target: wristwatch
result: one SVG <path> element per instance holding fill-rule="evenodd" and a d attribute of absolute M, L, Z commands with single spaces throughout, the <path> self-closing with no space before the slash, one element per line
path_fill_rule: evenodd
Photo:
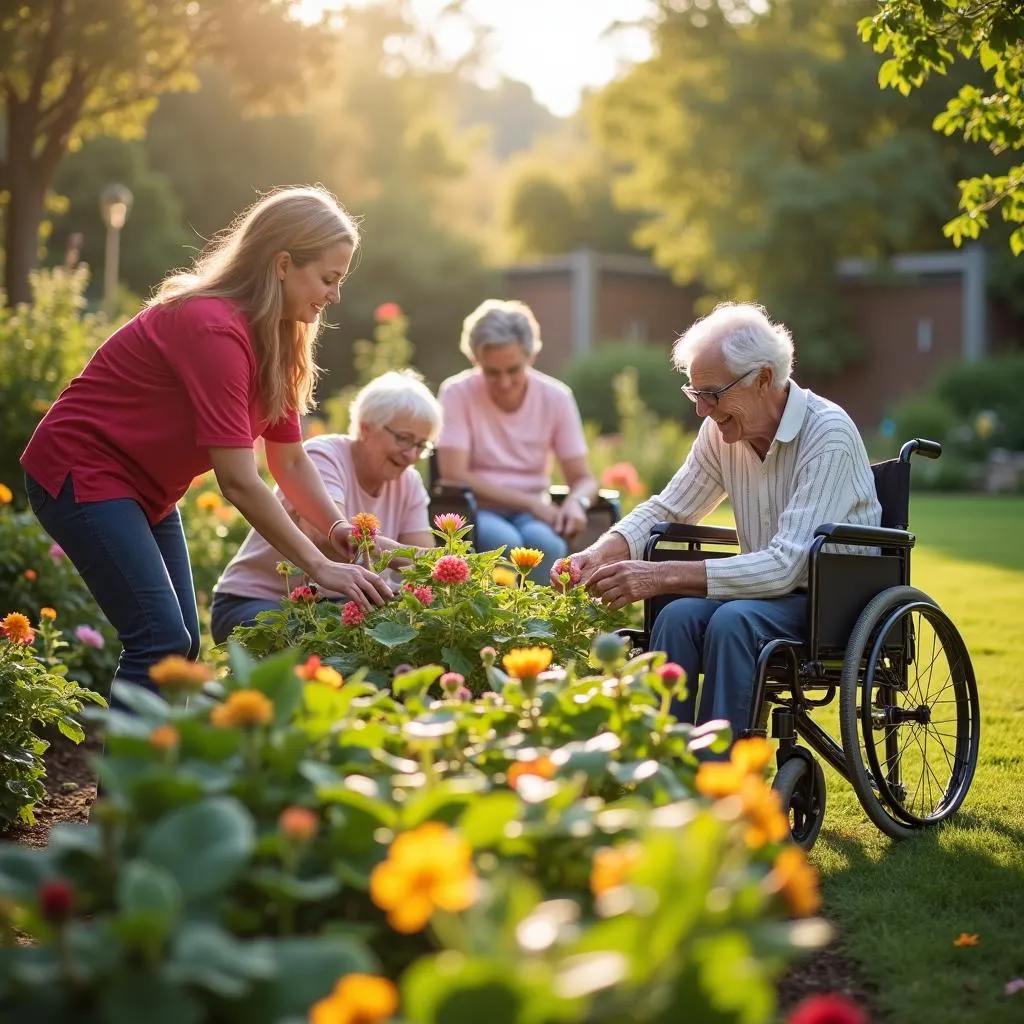
<path fill-rule="evenodd" d="M 586 495 L 578 495 L 573 498 L 585 512 L 592 507 L 593 501 L 591 497 Z"/>

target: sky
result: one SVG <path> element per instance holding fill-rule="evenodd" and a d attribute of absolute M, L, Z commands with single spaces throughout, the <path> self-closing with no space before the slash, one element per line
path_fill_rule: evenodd
<path fill-rule="evenodd" d="M 488 52 L 487 69 L 528 83 L 537 100 L 562 117 L 573 112 L 578 106 L 583 88 L 602 86 L 612 79 L 623 61 L 643 60 L 650 52 L 645 32 L 630 29 L 605 36 L 606 31 L 617 21 L 631 21 L 643 16 L 649 7 L 648 0 L 467 0 L 466 9 L 478 22 L 492 29 Z M 453 27 L 437 34 L 437 41 L 444 51 L 456 57 L 466 46 L 467 37 Z M 343 0 L 300 0 L 300 16 L 315 21 L 324 10 L 345 7 Z M 446 0 L 413 0 L 413 6 L 425 20 L 432 20 Z"/>

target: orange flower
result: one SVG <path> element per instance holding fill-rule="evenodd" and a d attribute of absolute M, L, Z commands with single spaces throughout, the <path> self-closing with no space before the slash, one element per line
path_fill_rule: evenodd
<path fill-rule="evenodd" d="M 13 500 L 13 493 L 9 487 L 2 483 L 0 483 L 0 504 L 10 504 Z"/>
<path fill-rule="evenodd" d="M 207 512 L 213 512 L 223 505 L 220 495 L 213 491 L 207 490 L 200 493 L 196 498 L 196 506 L 199 510 Z"/>
<path fill-rule="evenodd" d="M 521 574 L 525 575 L 535 568 L 543 561 L 544 555 L 543 551 L 531 548 L 516 547 L 511 549 L 509 556 L 510 560 Z"/>
<path fill-rule="evenodd" d="M 23 614 L 16 612 L 11 612 L 0 621 L 0 630 L 10 642 L 26 645 L 33 643 L 35 635 L 28 618 Z"/>
<path fill-rule="evenodd" d="M 357 513 L 352 518 L 351 523 L 353 536 L 359 541 L 371 541 L 377 536 L 382 524 L 376 515 L 369 513 Z"/>
<path fill-rule="evenodd" d="M 398 1009 L 398 992 L 393 982 L 386 978 L 359 973 L 345 975 L 336 985 L 331 994 L 314 1004 L 310 1011 L 308 1024 L 381 1024 L 392 1016 Z"/>
<path fill-rule="evenodd" d="M 31 581 L 35 581 L 38 575 L 35 569 L 29 568 L 24 571 L 23 575 L 26 580 Z"/>
<path fill-rule="evenodd" d="M 415 829 L 402 833 L 391 843 L 387 860 L 375 866 L 370 879 L 370 896 L 376 905 L 387 912 L 388 922 L 398 932 L 409 934 L 422 930 L 437 909 L 452 912 L 464 910 L 474 903 L 477 891 L 477 877 L 472 863 L 470 846 L 463 838 L 440 822 L 429 821 Z"/>
<path fill-rule="evenodd" d="M 51 607 L 44 607 L 40 609 L 40 616 L 42 619 L 55 620 L 57 616 L 56 610 Z"/>
<path fill-rule="evenodd" d="M 792 913 L 797 916 L 808 916 L 817 912 L 821 904 L 817 872 L 808 862 L 805 853 L 799 846 L 787 845 L 779 852 L 772 870 L 765 883 L 769 891 L 779 893 Z"/>
<path fill-rule="evenodd" d="M 199 690 L 211 677 L 210 671 L 202 664 L 177 655 L 172 655 L 164 658 L 149 669 L 150 679 L 160 687 L 171 689 Z"/>
<path fill-rule="evenodd" d="M 503 657 L 502 662 L 508 674 L 521 680 L 533 680 L 548 668 L 554 655 L 550 649 L 542 647 L 530 647 L 513 649 Z"/>
<path fill-rule="evenodd" d="M 737 740 L 734 744 L 730 756 L 731 762 L 744 772 L 751 774 L 763 775 L 765 768 L 773 756 L 773 749 L 770 743 L 765 739 L 755 737 Z"/>
<path fill-rule="evenodd" d="M 977 946 L 981 940 L 979 934 L 961 933 L 957 939 L 953 940 L 954 947 L 970 947 Z"/>
<path fill-rule="evenodd" d="M 180 742 L 180 735 L 177 729 L 170 725 L 167 724 L 158 726 L 151 731 L 148 737 L 148 741 L 150 745 L 159 750 L 166 752 L 176 748 Z"/>
<path fill-rule="evenodd" d="M 600 481 L 601 487 L 626 491 L 632 495 L 643 494 L 644 488 L 636 468 L 628 462 L 620 462 L 607 467 L 601 475 Z"/>
<path fill-rule="evenodd" d="M 604 847 L 597 850 L 594 855 L 590 879 L 591 892 L 596 896 L 624 884 L 642 856 L 642 848 L 637 843 L 625 843 L 615 847 Z"/>
<path fill-rule="evenodd" d="M 524 776 L 530 775 L 550 780 L 554 777 L 556 769 L 550 758 L 545 754 L 531 760 L 516 761 L 508 769 L 506 774 L 508 785 L 515 790 L 519 780 Z"/>
<path fill-rule="evenodd" d="M 234 727 L 249 728 L 268 724 L 272 721 L 274 713 L 273 703 L 261 692 L 251 689 L 241 689 L 231 693 L 225 702 L 211 710 L 210 719 L 212 724 L 219 728 L 229 728 Z"/>
<path fill-rule="evenodd" d="M 313 839 L 319 829 L 319 818 L 312 810 L 299 806 L 290 806 L 283 810 L 278 819 L 278 827 L 283 835 L 297 842 L 305 843 Z"/>
<path fill-rule="evenodd" d="M 380 322 L 388 322 L 396 319 L 404 315 L 401 308 L 396 302 L 385 302 L 376 307 L 374 315 L 376 320 Z"/>
<path fill-rule="evenodd" d="M 518 575 L 513 571 L 504 567 L 498 566 L 492 570 L 492 578 L 494 582 L 502 586 L 511 587 L 515 587 L 518 581 Z"/>

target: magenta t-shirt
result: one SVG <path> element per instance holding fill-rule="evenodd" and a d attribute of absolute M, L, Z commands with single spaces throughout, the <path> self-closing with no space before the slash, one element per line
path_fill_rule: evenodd
<path fill-rule="evenodd" d="M 359 486 L 351 453 L 352 438 L 330 433 L 307 440 L 304 446 L 315 464 L 331 497 L 344 507 L 349 518 L 360 512 L 372 513 L 381 521 L 381 535 L 395 539 L 413 533 L 429 532 L 428 494 L 420 476 L 414 467 L 409 467 L 396 479 L 384 485 L 379 495 L 370 495 Z M 276 570 L 282 556 L 258 533 L 251 531 L 217 582 L 214 592 L 278 601 L 286 595 L 286 582 Z M 278 490 L 277 495 L 291 516 L 297 520 L 294 508 Z M 325 597 L 339 596 L 330 590 L 320 590 Z M 297 581 L 294 577 L 289 583 L 294 586 Z"/>
<path fill-rule="evenodd" d="M 588 450 L 578 407 L 571 391 L 564 383 L 533 369 L 529 370 L 525 396 L 520 408 L 510 413 L 501 409 L 489 398 L 482 373 L 474 367 L 442 382 L 438 395 L 444 416 L 438 447 L 469 451 L 469 470 L 490 483 L 539 498 L 546 496 L 550 483 L 551 454 L 563 461 L 586 456 Z"/>
<path fill-rule="evenodd" d="M 251 447 L 258 436 L 277 443 L 298 443 L 302 436 L 297 413 L 271 424 L 264 414 L 259 390 L 258 365 L 246 317 L 234 304 L 219 298 L 197 298 L 146 308 L 102 343 L 81 373 L 64 390 L 37 427 L 21 459 L 21 466 L 55 498 L 71 473 L 77 502 L 127 498 L 137 499 L 152 524 L 160 521 L 173 509 L 195 477 L 212 469 L 209 447 Z"/>

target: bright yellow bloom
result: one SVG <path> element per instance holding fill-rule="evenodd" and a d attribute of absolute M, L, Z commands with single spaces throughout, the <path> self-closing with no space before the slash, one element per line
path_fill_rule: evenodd
<path fill-rule="evenodd" d="M 57 616 L 56 610 L 51 607 L 44 607 L 40 609 L 40 616 L 42 619 L 55 620 Z"/>
<path fill-rule="evenodd" d="M 604 847 L 597 850 L 594 855 L 590 880 L 591 891 L 596 896 L 624 884 L 642 856 L 642 848 L 637 843 L 625 843 L 615 847 Z"/>
<path fill-rule="evenodd" d="M 162 751 L 170 751 L 179 745 L 180 741 L 180 735 L 177 729 L 173 726 L 167 724 L 158 726 L 151 731 L 148 737 L 149 744 L 155 748 Z"/>
<path fill-rule="evenodd" d="M 199 689 L 212 678 L 209 669 L 200 663 L 191 661 L 178 655 L 172 655 L 164 658 L 149 669 L 149 676 L 159 687 L 189 689 Z"/>
<path fill-rule="evenodd" d="M 274 713 L 273 703 L 261 692 L 253 689 L 241 689 L 231 693 L 225 702 L 211 710 L 210 719 L 212 724 L 219 728 L 243 727 L 248 728 L 267 724 L 272 721 Z"/>
<path fill-rule="evenodd" d="M 397 1011 L 399 1002 L 397 990 L 393 982 L 386 978 L 358 973 L 345 975 L 336 985 L 331 994 L 318 1002 L 311 1008 L 308 1020 L 309 1024 L 381 1024 L 388 1019 Z"/>
<path fill-rule="evenodd" d="M 33 642 L 35 635 L 28 618 L 23 613 L 11 612 L 0 621 L 0 631 L 10 642 L 28 645 Z"/>
<path fill-rule="evenodd" d="M 435 910 L 460 911 L 472 906 L 477 894 L 477 878 L 471 859 L 471 848 L 463 838 L 442 823 L 430 821 L 413 830 L 402 833 L 391 844 L 387 860 L 375 867 L 370 878 L 370 895 L 376 905 L 387 912 L 388 923 L 398 932 L 411 934 L 425 927 Z"/>
<path fill-rule="evenodd" d="M 309 842 L 316 834 L 319 827 L 319 818 L 313 811 L 307 808 L 298 806 L 290 806 L 282 811 L 278 819 L 278 826 L 281 832 L 289 838 L 298 842 Z"/>
<path fill-rule="evenodd" d="M 537 549 L 518 547 L 510 549 L 509 558 L 519 571 L 524 574 L 529 572 L 536 567 L 543 561 L 544 555 L 543 551 Z"/>
<path fill-rule="evenodd" d="M 519 577 L 513 570 L 499 566 L 493 569 L 492 574 L 492 578 L 494 582 L 502 586 L 513 587 L 517 585 Z"/>
<path fill-rule="evenodd" d="M 200 511 L 212 512 L 222 507 L 223 503 L 220 495 L 213 491 L 208 490 L 200 493 L 196 499 L 196 506 Z"/>
<path fill-rule="evenodd" d="M 952 942 L 955 947 L 961 947 L 976 946 L 980 943 L 980 938 L 978 934 L 961 933 L 959 937 Z"/>
<path fill-rule="evenodd" d="M 313 681 L 339 689 L 343 686 L 344 681 L 342 676 L 337 670 L 330 666 L 322 666 L 318 668 L 313 676 Z"/>
<path fill-rule="evenodd" d="M 550 758 L 546 754 L 531 760 L 517 761 L 510 766 L 506 774 L 508 784 L 511 788 L 515 789 L 520 778 L 527 775 L 531 775 L 550 780 L 554 777 L 556 769 Z"/>
<path fill-rule="evenodd" d="M 508 674 L 521 680 L 529 680 L 534 679 L 547 669 L 551 662 L 553 654 L 550 649 L 542 647 L 515 648 L 503 657 L 502 662 Z"/>
<path fill-rule="evenodd" d="M 0 483 L 0 504 L 10 504 L 13 500 L 13 493 L 9 487 L 2 483 Z"/>
<path fill-rule="evenodd" d="M 805 853 L 799 846 L 787 845 L 779 852 L 771 872 L 765 882 L 770 891 L 779 893 L 792 913 L 797 916 L 808 916 L 817 912 L 821 904 L 817 872 L 808 862 Z"/>

